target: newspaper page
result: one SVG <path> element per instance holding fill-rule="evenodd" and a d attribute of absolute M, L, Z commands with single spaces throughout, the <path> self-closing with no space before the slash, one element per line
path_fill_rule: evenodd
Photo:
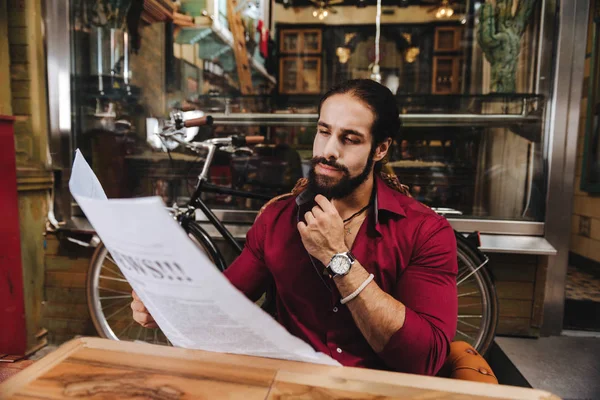
<path fill-rule="evenodd" d="M 102 240 L 123 274 L 144 303 L 165 335 L 175 346 L 210 351 L 250 355 L 331 365 L 341 365 L 326 354 L 316 352 L 311 346 L 289 333 L 268 314 L 248 299 L 228 281 L 189 238 L 182 228 L 168 213 L 161 199 L 157 197 L 129 199 L 108 199 L 97 178 L 78 149 L 69 184 L 71 192 Z"/>

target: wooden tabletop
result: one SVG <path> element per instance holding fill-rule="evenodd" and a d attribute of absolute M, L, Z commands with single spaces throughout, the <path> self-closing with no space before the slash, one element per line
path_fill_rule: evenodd
<path fill-rule="evenodd" d="M 0 399 L 53 399 L 72 398 L 176 400 L 183 399 L 331 399 L 335 398 L 364 399 L 559 399 L 544 391 L 439 378 L 346 367 L 335 367 L 280 360 L 159 346 L 142 343 L 120 342 L 96 338 L 79 338 L 69 342 L 0 385 Z"/>

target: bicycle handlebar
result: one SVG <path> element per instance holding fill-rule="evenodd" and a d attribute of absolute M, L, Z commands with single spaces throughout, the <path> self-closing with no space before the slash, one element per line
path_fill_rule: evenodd
<path fill-rule="evenodd" d="M 233 146 L 240 147 L 251 145 L 259 144 L 264 142 L 265 137 L 263 136 L 232 136 L 231 138 L 231 142 Z"/>
<path fill-rule="evenodd" d="M 187 120 L 183 122 L 183 126 L 188 128 L 191 127 L 198 127 L 206 125 L 212 125 L 213 123 L 213 117 L 209 115 L 203 117 Z"/>
<path fill-rule="evenodd" d="M 251 145 L 260 144 L 264 142 L 265 138 L 264 136 L 245 136 L 245 139 L 246 145 Z"/>

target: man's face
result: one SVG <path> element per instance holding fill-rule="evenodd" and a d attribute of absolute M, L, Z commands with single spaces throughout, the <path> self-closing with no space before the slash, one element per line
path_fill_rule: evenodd
<path fill-rule="evenodd" d="M 317 130 L 313 146 L 313 156 L 309 178 L 309 185 L 312 191 L 323 195 L 328 198 L 342 198 L 349 195 L 364 182 L 372 177 L 373 162 L 383 158 L 372 144 L 371 127 L 374 121 L 374 114 L 365 104 L 349 94 L 339 94 L 329 97 L 322 105 Z"/>

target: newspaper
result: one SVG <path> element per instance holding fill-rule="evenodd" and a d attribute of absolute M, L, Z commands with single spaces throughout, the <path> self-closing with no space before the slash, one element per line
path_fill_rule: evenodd
<path fill-rule="evenodd" d="M 118 265 L 122 273 L 147 307 L 161 329 L 174 346 L 218 352 L 241 354 L 332 365 L 341 365 L 329 356 L 315 351 L 311 346 L 289 333 L 269 315 L 239 292 L 217 269 L 190 239 L 177 222 L 169 215 L 161 199 L 157 197 L 129 199 L 108 199 L 98 180 L 81 153 L 77 150 L 69 186 L 71 192 Z"/>

